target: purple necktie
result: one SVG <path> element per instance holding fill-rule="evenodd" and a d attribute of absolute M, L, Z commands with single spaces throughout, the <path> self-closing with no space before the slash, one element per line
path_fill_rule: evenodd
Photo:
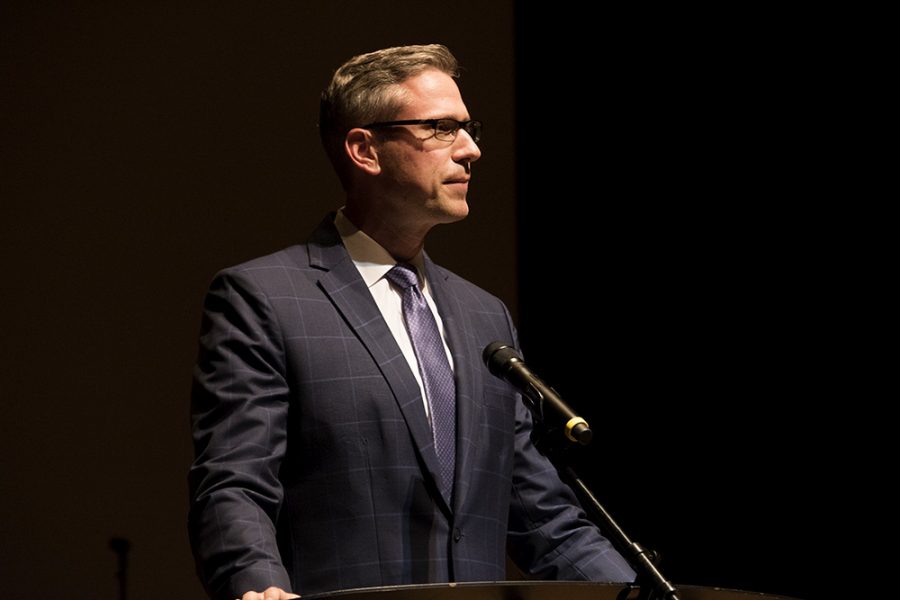
<path fill-rule="evenodd" d="M 419 287 L 416 268 L 408 264 L 398 263 L 385 276 L 402 291 L 402 309 L 405 322 L 415 353 L 430 409 L 431 419 L 435 448 L 441 471 L 441 491 L 446 499 L 451 499 L 455 464 L 455 444 L 456 430 L 455 407 L 455 382 L 436 321 Z"/>

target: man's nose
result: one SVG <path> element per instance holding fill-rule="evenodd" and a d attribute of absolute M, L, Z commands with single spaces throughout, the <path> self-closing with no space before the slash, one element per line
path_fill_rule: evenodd
<path fill-rule="evenodd" d="M 458 133 L 457 138 L 454 143 L 457 147 L 454 151 L 454 162 L 460 162 L 465 161 L 470 163 L 478 160 L 482 154 L 477 144 L 468 132 L 461 128 Z"/>

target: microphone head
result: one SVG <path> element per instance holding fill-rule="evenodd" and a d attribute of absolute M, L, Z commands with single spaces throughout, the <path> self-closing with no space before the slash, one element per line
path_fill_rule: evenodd
<path fill-rule="evenodd" d="M 488 345 L 483 352 L 483 359 L 490 372 L 495 376 L 503 378 L 513 362 L 522 360 L 516 350 L 504 342 L 496 341 Z"/>

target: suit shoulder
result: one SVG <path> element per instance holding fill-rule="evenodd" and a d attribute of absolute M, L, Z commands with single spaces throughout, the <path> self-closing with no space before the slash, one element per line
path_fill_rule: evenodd
<path fill-rule="evenodd" d="M 502 308 L 503 312 L 508 312 L 504 302 L 498 297 L 450 270 L 435 264 L 434 266 L 437 276 L 441 278 L 448 287 L 454 290 L 456 296 L 466 298 L 479 304 L 486 307 L 495 307 Z"/>
<path fill-rule="evenodd" d="M 255 288 L 266 289 L 276 283 L 291 280 L 295 281 L 306 279 L 315 269 L 310 267 L 309 252 L 306 244 L 299 244 L 219 270 L 213 281 L 225 280 L 234 282 L 241 286 L 248 285 Z"/>
<path fill-rule="evenodd" d="M 280 279 L 292 278 L 310 279 L 310 274 L 320 272 L 320 267 L 334 264 L 347 257 L 342 242 L 334 226 L 334 213 L 329 213 L 310 235 L 306 243 L 294 245 L 264 256 L 253 259 L 223 270 L 220 274 L 238 274 L 248 277 L 266 280 L 271 278 Z"/>
<path fill-rule="evenodd" d="M 255 258 L 224 269 L 223 272 L 251 272 L 256 270 L 276 268 L 289 269 L 305 269 L 309 268 L 309 252 L 306 244 L 298 244 L 277 251 L 270 254 Z"/>

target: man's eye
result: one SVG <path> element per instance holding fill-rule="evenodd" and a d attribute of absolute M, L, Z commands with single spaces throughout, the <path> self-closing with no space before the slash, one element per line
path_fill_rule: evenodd
<path fill-rule="evenodd" d="M 440 133 L 451 133 L 455 132 L 458 127 L 455 122 L 446 120 L 442 120 L 437 122 L 436 126 L 436 130 Z"/>

